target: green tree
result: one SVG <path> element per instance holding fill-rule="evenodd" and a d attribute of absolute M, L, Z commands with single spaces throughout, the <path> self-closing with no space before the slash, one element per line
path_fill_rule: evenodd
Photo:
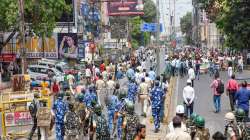
<path fill-rule="evenodd" d="M 155 22 L 156 18 L 156 6 L 152 0 L 145 0 L 144 3 L 144 16 L 143 14 L 142 19 L 146 22 Z"/>
<path fill-rule="evenodd" d="M 189 13 L 185 13 L 187 14 L 181 18 L 180 23 L 181 30 L 184 35 L 185 35 L 186 43 L 186 44 L 190 45 L 192 42 L 192 14 L 191 12 L 187 12 Z"/>
<path fill-rule="evenodd" d="M 242 0 L 200 0 L 197 2 L 201 3 L 203 9 L 204 8 L 205 9 L 211 22 L 215 22 L 217 26 L 223 34 L 225 34 L 226 41 L 225 44 L 227 47 L 238 48 L 250 48 L 250 39 L 249 41 L 250 33 L 250 20 L 249 22 L 250 16 L 249 12 L 250 10 L 250 1 Z"/>
<path fill-rule="evenodd" d="M 60 18 L 60 17 L 64 11 L 70 11 L 71 7 L 71 6 L 66 4 L 65 0 L 24 0 L 24 9 L 25 13 L 24 14 L 26 22 L 30 22 L 29 27 L 35 34 L 41 36 L 46 35 L 50 36 L 53 31 L 53 30 L 56 26 L 56 20 Z M 0 30 L 3 31 L 9 31 L 12 27 L 17 28 L 19 25 L 19 19 L 18 0 L 1 0 L 0 7 Z"/>
<path fill-rule="evenodd" d="M 147 23 L 155 22 L 156 18 L 156 6 L 152 0 L 145 0 L 144 3 L 144 15 L 142 16 L 137 16 L 129 19 L 129 21 L 131 25 L 130 27 L 132 28 L 130 32 L 131 33 L 131 37 L 132 47 L 135 48 L 136 48 L 142 45 L 147 45 L 150 41 L 150 35 L 152 35 L 148 32 L 142 32 L 140 31 L 140 27 L 143 22 L 149 22 Z"/>

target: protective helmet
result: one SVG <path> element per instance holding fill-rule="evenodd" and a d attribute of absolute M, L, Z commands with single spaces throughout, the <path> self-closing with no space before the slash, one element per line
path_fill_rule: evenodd
<path fill-rule="evenodd" d="M 225 114 L 225 120 L 233 121 L 235 119 L 235 115 L 231 112 L 229 112 Z"/>
<path fill-rule="evenodd" d="M 126 91 L 121 91 L 118 96 L 119 100 L 126 98 L 127 94 Z"/>
<path fill-rule="evenodd" d="M 64 97 L 64 93 L 62 92 L 61 91 L 58 95 L 58 98 L 63 98 Z"/>
<path fill-rule="evenodd" d="M 126 111 L 131 114 L 132 113 L 134 112 L 134 103 L 131 101 L 126 101 Z"/>
<path fill-rule="evenodd" d="M 96 104 L 94 107 L 94 112 L 98 115 L 100 115 L 102 112 L 102 108 L 100 104 Z"/>
<path fill-rule="evenodd" d="M 194 121 L 196 117 L 200 116 L 199 115 L 195 113 L 192 113 L 191 116 L 191 120 Z"/>
<path fill-rule="evenodd" d="M 84 97 L 85 96 L 81 93 L 77 95 L 76 99 L 79 101 L 83 101 Z"/>
<path fill-rule="evenodd" d="M 68 90 L 66 93 L 65 91 L 65 96 L 70 96 L 71 94 Z"/>
<path fill-rule="evenodd" d="M 155 81 L 155 85 L 157 88 L 160 84 L 159 81 Z"/>
<path fill-rule="evenodd" d="M 74 103 L 73 102 L 69 102 L 68 105 L 69 109 L 72 110 L 74 109 Z"/>
<path fill-rule="evenodd" d="M 178 105 L 176 108 L 176 114 L 184 114 L 184 106 L 182 105 Z"/>
<path fill-rule="evenodd" d="M 94 84 L 90 84 L 89 87 L 89 91 L 94 91 L 95 89 L 95 85 Z"/>
<path fill-rule="evenodd" d="M 199 117 L 196 117 L 194 122 L 197 127 L 204 127 L 205 125 L 205 119 L 201 116 L 197 116 Z"/>
<path fill-rule="evenodd" d="M 239 108 L 238 108 L 235 113 L 236 118 L 239 119 L 243 119 L 245 116 L 245 111 L 243 109 Z"/>
<path fill-rule="evenodd" d="M 135 82 L 135 77 L 133 76 L 129 78 L 130 82 Z"/>
<path fill-rule="evenodd" d="M 34 92 L 34 98 L 39 98 L 40 97 L 39 92 Z"/>

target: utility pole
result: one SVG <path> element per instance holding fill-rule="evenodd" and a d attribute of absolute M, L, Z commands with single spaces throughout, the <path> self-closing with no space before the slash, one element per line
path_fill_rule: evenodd
<path fill-rule="evenodd" d="M 157 11 L 156 16 L 157 29 L 156 36 L 156 55 L 157 67 L 156 71 L 157 75 L 160 75 L 160 55 L 159 57 L 160 49 L 159 37 L 160 35 L 160 21 L 159 23 L 160 19 L 160 15 L 159 4 L 159 0 L 157 0 L 156 3 L 156 11 L 157 9 L 156 13 Z"/>
<path fill-rule="evenodd" d="M 25 29 L 24 25 L 25 27 L 24 14 L 24 1 L 22 0 L 18 0 L 19 4 L 18 7 L 19 5 L 19 13 L 20 21 L 19 30 L 21 31 L 19 31 L 21 43 L 20 45 L 21 45 L 20 55 L 21 59 L 21 64 L 22 74 L 26 73 L 25 72 L 25 65 L 26 57 L 25 42 Z"/>

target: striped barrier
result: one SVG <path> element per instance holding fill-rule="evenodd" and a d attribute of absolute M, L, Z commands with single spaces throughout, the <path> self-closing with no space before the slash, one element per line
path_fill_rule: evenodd
<path fill-rule="evenodd" d="M 170 113 L 171 104 L 172 100 L 171 102 L 172 95 L 173 95 L 175 91 L 176 81 L 176 77 L 171 77 L 170 80 L 169 84 L 168 91 L 165 98 L 164 107 L 165 108 L 164 111 L 164 116 L 163 123 L 167 124 L 169 123 L 169 119 Z"/>

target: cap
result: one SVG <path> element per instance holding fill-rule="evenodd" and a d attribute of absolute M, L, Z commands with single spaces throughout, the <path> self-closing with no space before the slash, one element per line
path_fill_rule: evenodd
<path fill-rule="evenodd" d="M 191 83 L 193 82 L 189 79 L 188 78 L 187 83 Z"/>
<path fill-rule="evenodd" d="M 176 108 L 176 114 L 184 114 L 184 106 L 182 105 L 178 105 Z"/>

